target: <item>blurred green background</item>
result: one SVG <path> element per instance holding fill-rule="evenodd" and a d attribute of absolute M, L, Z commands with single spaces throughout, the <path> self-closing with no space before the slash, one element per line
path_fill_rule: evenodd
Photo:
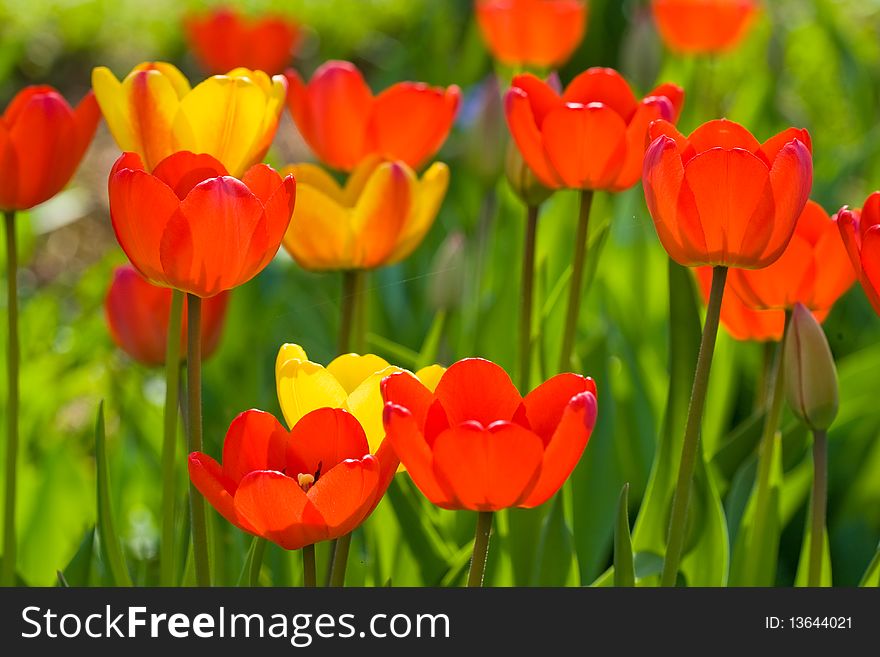
<path fill-rule="evenodd" d="M 163 373 L 133 363 L 112 345 L 101 308 L 112 268 L 123 261 L 108 220 L 105 177 L 119 152 L 103 126 L 70 189 L 20 220 L 22 311 L 21 450 L 18 524 L 20 576 L 30 585 L 53 585 L 60 569 L 72 585 L 110 582 L 92 536 L 95 519 L 94 413 L 100 398 L 106 401 L 110 471 L 117 523 L 136 584 L 156 583 Z M 461 85 L 467 96 L 455 129 L 439 157 L 452 167 L 452 183 L 440 216 L 424 244 L 405 263 L 371 273 L 368 284 L 370 349 L 404 368 L 480 354 L 514 371 L 519 272 L 524 212 L 500 177 L 507 132 L 491 80 L 493 66 L 476 29 L 470 0 L 257 0 L 230 4 L 252 13 L 277 9 L 309 25 L 309 39 L 293 65 L 306 76 L 330 57 L 356 61 L 375 90 L 405 79 Z M 635 537 L 637 575 L 643 584 L 655 581 L 666 521 L 662 503 L 643 504 L 664 421 L 670 377 L 670 335 L 666 259 L 637 188 L 614 197 L 598 195 L 591 230 L 595 268 L 580 319 L 576 369 L 598 380 L 600 421 L 580 465 L 560 496 L 537 511 L 499 514 L 489 558 L 488 584 L 588 585 L 610 566 L 618 493 L 628 481 L 630 519 L 639 517 Z M 858 206 L 880 183 L 880 0 L 772 0 L 739 51 L 713 60 L 678 58 L 663 51 L 645 1 L 592 0 L 587 39 L 560 73 L 563 83 L 590 65 L 618 66 L 642 93 L 664 79 L 681 83 L 690 93 L 681 126 L 685 132 L 720 113 L 745 124 L 762 140 L 792 124 L 810 129 L 815 147 L 815 197 L 831 213 L 844 204 Z M 211 4 L 180 0 L 32 0 L 26 4 L 4 0 L 0 4 L 0 99 L 4 105 L 23 84 L 50 83 L 76 102 L 89 87 L 91 67 L 108 64 L 119 77 L 143 59 L 175 62 L 193 79 L 203 77 L 183 40 L 180 17 Z M 280 415 L 274 390 L 274 358 L 283 341 L 302 344 L 314 360 L 327 363 L 334 355 L 341 277 L 305 273 L 283 252 L 261 276 L 234 292 L 221 349 L 204 367 L 206 451 L 219 457 L 226 428 L 237 413 L 254 406 Z M 830 433 L 829 534 L 834 585 L 857 585 L 874 553 L 880 536 L 880 323 L 857 286 L 837 304 L 825 327 L 840 369 L 841 413 Z M 755 470 L 756 422 L 752 416 L 764 348 L 719 337 L 703 434 L 706 468 L 700 468 L 684 569 L 688 584 L 724 584 Z M 431 508 L 405 476 L 398 476 L 378 510 L 355 535 L 347 583 L 396 586 L 460 584 L 468 564 L 475 514 Z M 559 192 L 544 206 L 539 224 L 537 303 L 543 322 L 539 364 L 555 363 L 576 213 L 575 194 Z M 782 470 L 778 476 L 780 545 L 776 584 L 794 584 L 801 550 L 811 475 L 808 435 L 787 412 L 783 422 Z M 251 539 L 211 512 L 212 554 L 217 583 L 236 583 Z M 261 583 L 287 586 L 301 581 L 300 555 L 269 546 Z M 310 157 L 286 115 L 269 158 L 276 165 Z M 185 460 L 181 445 L 179 517 L 183 536 Z M 671 466 L 658 458 L 653 489 L 661 489 Z M 498 70 L 502 88 L 510 71 Z M 553 375 L 552 364 L 534 377 Z"/>

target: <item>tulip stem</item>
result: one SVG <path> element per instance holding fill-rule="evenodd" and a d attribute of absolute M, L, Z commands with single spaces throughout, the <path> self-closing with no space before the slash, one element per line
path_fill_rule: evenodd
<path fill-rule="evenodd" d="M 6 410 L 7 428 L 7 438 L 5 462 L 5 485 L 3 551 L 2 570 L 0 574 L 0 586 L 11 586 L 15 584 L 16 546 L 15 518 L 17 466 L 19 444 L 18 421 L 19 399 L 19 362 L 20 358 L 18 330 L 17 257 L 15 211 L 5 212 L 7 283 L 8 347 L 7 352 L 8 398 Z"/>
<path fill-rule="evenodd" d="M 577 325 L 580 309 L 584 272 L 587 254 L 590 213 L 594 194 L 592 190 L 581 190 L 580 207 L 569 291 L 569 297 L 559 364 L 559 371 L 564 372 L 570 369 L 576 334 Z"/>
<path fill-rule="evenodd" d="M 164 429 L 162 451 L 162 531 L 160 547 L 160 584 L 166 588 L 175 584 L 174 543 L 175 473 L 178 427 L 178 403 L 180 376 L 180 358 L 182 314 L 184 293 L 173 289 L 167 331 L 165 367 L 166 384 L 164 412 Z"/>
<path fill-rule="evenodd" d="M 758 566 L 766 559 L 775 559 L 776 555 L 764 555 L 763 551 L 769 508 L 771 501 L 771 482 L 775 436 L 779 425 L 784 400 L 784 374 L 783 361 L 784 345 L 790 322 L 791 312 L 786 310 L 783 337 L 777 345 L 773 368 L 771 372 L 766 405 L 767 411 L 764 422 L 761 440 L 758 449 L 758 465 L 755 488 L 754 521 L 750 539 L 752 546 L 761 546 L 761 552 L 757 554 L 750 554 L 746 567 L 746 578 L 743 584 L 758 586 Z"/>
<path fill-rule="evenodd" d="M 822 430 L 814 430 L 813 457 L 814 477 L 812 494 L 808 586 L 813 587 L 821 586 L 822 564 L 827 504 L 827 433 Z"/>
<path fill-rule="evenodd" d="M 522 292 L 519 343 L 519 386 L 521 394 L 526 394 L 530 388 L 532 331 L 533 297 L 537 223 L 539 212 L 539 206 L 527 205 L 525 238 L 523 255 L 521 288 Z"/>
<path fill-rule="evenodd" d="M 713 270 L 712 284 L 701 341 L 687 417 L 678 476 L 673 498 L 666 552 L 661 579 L 661 586 L 675 586 L 684 544 L 687 514 L 695 464 L 698 451 L 700 431 L 709 378 L 719 324 L 721 304 L 728 272 L 727 266 L 715 266 Z"/>
<path fill-rule="evenodd" d="M 314 544 L 302 547 L 303 571 L 304 578 L 303 583 L 303 587 L 313 588 L 317 587 L 315 547 Z"/>
<path fill-rule="evenodd" d="M 482 587 L 484 579 L 490 539 L 492 530 L 492 525 L 494 513 L 492 511 L 484 512 L 478 512 L 473 552 L 468 579 L 468 587 Z"/>
<path fill-rule="evenodd" d="M 188 449 L 190 453 L 202 450 L 202 410 L 201 387 L 201 313 L 202 299 L 195 294 L 187 294 L 188 321 L 187 340 L 188 407 L 189 421 L 188 432 L 189 440 Z M 190 507 L 196 581 L 198 586 L 206 587 L 211 585 L 210 578 L 206 520 L 204 500 L 191 481 L 190 488 Z"/>
<path fill-rule="evenodd" d="M 332 561 L 330 575 L 330 586 L 337 587 L 343 587 L 344 583 L 351 540 L 351 533 L 343 535 L 336 540 L 332 547 Z"/>
<path fill-rule="evenodd" d="M 254 549 L 248 575 L 248 582 L 250 587 L 255 587 L 259 586 L 259 578 L 262 567 L 264 556 L 268 541 L 265 538 L 255 538 Z"/>
<path fill-rule="evenodd" d="M 356 315 L 356 310 L 360 273 L 356 270 L 347 270 L 342 273 L 342 287 L 341 310 L 338 338 L 338 354 L 342 355 L 351 351 L 354 326 Z"/>

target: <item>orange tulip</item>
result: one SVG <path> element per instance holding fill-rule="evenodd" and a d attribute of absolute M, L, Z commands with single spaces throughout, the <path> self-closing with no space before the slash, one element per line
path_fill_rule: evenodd
<path fill-rule="evenodd" d="M 722 119 L 703 124 L 688 137 L 683 137 L 670 122 L 661 120 L 652 124 L 649 132 L 652 142 L 645 156 L 643 180 L 647 204 L 661 242 L 670 256 L 684 266 L 712 265 L 755 269 L 765 267 L 778 259 L 788 245 L 799 217 L 808 199 L 812 184 L 812 161 L 810 136 L 805 130 L 790 128 L 761 144 L 741 125 Z"/>
<path fill-rule="evenodd" d="M 880 192 L 875 192 L 869 196 L 861 210 L 853 210 L 846 207 L 842 208 L 838 215 L 838 224 L 842 238 L 852 265 L 858 275 L 867 296 L 876 312 L 880 315 Z"/>
<path fill-rule="evenodd" d="M 625 80 L 614 69 L 592 68 L 577 76 L 561 95 L 548 84 L 530 74 L 516 76 L 505 100 L 507 120 L 512 135 L 525 161 L 544 185 L 551 188 L 594 189 L 619 191 L 633 186 L 640 178 L 648 128 L 652 121 L 662 118 L 672 121 L 677 120 L 685 95 L 679 87 L 669 84 L 661 85 L 639 102 Z"/>
<path fill-rule="evenodd" d="M 224 442 L 222 466 L 206 454 L 195 452 L 189 456 L 189 472 L 192 483 L 218 512 L 240 529 L 272 541 L 285 549 L 292 550 L 342 536 L 352 531 L 368 517 L 383 496 L 400 462 L 390 447 L 383 445 L 375 455 L 371 455 L 363 429 L 353 415 L 342 409 L 320 408 L 303 416 L 289 432 L 270 414 L 255 409 L 242 413 L 231 423 Z"/>
<path fill-rule="evenodd" d="M 460 89 L 454 85 L 445 89 L 416 82 L 403 82 L 393 85 L 374 97 L 358 69 L 351 62 L 329 61 L 317 69 L 307 85 L 295 71 L 288 71 L 288 107 L 301 134 L 318 158 L 328 166 L 349 172 L 368 156 L 377 155 L 388 160 L 401 160 L 413 168 L 418 168 L 440 149 L 450 130 L 459 105 Z"/>
<path fill-rule="evenodd" d="M 523 399 L 502 368 L 486 360 L 471 358 L 454 363 L 441 377 L 433 393 L 414 376 L 405 372 L 390 375 L 382 381 L 382 394 L 386 403 L 383 419 L 387 437 L 417 486 L 432 503 L 447 509 L 494 511 L 510 507 L 532 508 L 545 502 L 559 489 L 572 472 L 587 444 L 597 417 L 596 387 L 592 379 L 569 373 L 556 376 L 536 388 Z"/>
<path fill-rule="evenodd" d="M 124 153 L 117 161 L 110 174 L 109 189 L 111 219 L 118 241 L 134 266 L 152 283 L 208 298 L 247 282 L 268 265 L 279 248 L 293 212 L 296 186 L 292 175 L 284 178 L 265 164 L 254 165 L 239 179 L 229 176 L 221 163 L 209 155 L 180 151 L 163 160 L 148 174 L 137 153 Z"/>
<path fill-rule="evenodd" d="M 495 59 L 506 65 L 545 68 L 556 67 L 566 62 L 583 39 L 587 24 L 588 6 L 584 0 L 476 0 L 477 21 L 484 39 Z"/>
<path fill-rule="evenodd" d="M 761 342 L 781 340 L 784 332 L 785 322 L 785 312 L 781 310 L 755 310 L 748 307 L 736 294 L 731 288 L 730 282 L 728 279 L 722 302 L 720 314 L 721 322 L 729 334 L 735 339 L 741 341 L 754 341 Z M 704 301 L 708 302 L 712 279 L 712 267 L 697 267 L 695 271 L 699 287 Z"/>
<path fill-rule="evenodd" d="M 19 92 L 7 107 L 0 121 L 0 210 L 12 211 L 29 209 L 53 197 L 69 182 L 90 144 L 100 118 L 98 106 L 92 93 L 87 94 L 74 110 L 57 91 L 48 86 L 29 86 Z"/>
<path fill-rule="evenodd" d="M 158 366 L 165 363 L 167 338 L 172 292 L 169 288 L 153 286 L 130 265 L 122 265 L 115 270 L 112 282 L 105 298 L 105 316 L 114 342 L 133 359 L 147 366 Z M 211 356 L 219 344 L 230 293 L 224 292 L 204 301 L 202 308 L 201 327 L 201 355 L 204 360 Z M 181 339 L 181 358 L 185 358 L 187 327 L 186 299 L 184 299 Z"/>
<path fill-rule="evenodd" d="M 653 13 L 662 38 L 669 48 L 682 53 L 703 54 L 723 52 L 735 48 L 745 36 L 758 10 L 758 2 L 754 0 L 652 0 Z"/>
<path fill-rule="evenodd" d="M 268 15 L 252 20 L 238 13 L 232 7 L 218 7 L 203 16 L 189 16 L 183 21 L 190 46 L 205 70 L 211 74 L 222 74 L 239 67 L 263 71 L 270 74 L 281 73 L 298 47 L 302 38 L 302 31 L 298 24 L 284 16 Z"/>

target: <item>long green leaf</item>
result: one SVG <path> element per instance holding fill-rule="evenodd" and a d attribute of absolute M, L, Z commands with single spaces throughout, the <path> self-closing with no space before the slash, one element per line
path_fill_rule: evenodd
<path fill-rule="evenodd" d="M 880 546 L 879 544 L 874 557 L 868 567 L 859 585 L 860 587 L 875 586 L 880 586 Z"/>
<path fill-rule="evenodd" d="M 98 512 L 97 529 L 102 553 L 108 565 L 113 582 L 117 586 L 133 586 L 123 555 L 121 545 L 115 530 L 109 487 L 109 472 L 106 455 L 105 425 L 103 411 L 103 401 L 101 401 L 98 408 L 95 433 L 95 446 L 97 477 L 97 506 Z"/>
<path fill-rule="evenodd" d="M 614 546 L 614 582 L 616 587 L 635 587 L 635 576 L 634 561 L 628 514 L 628 502 L 629 482 L 623 486 L 618 503 L 618 512 Z"/>

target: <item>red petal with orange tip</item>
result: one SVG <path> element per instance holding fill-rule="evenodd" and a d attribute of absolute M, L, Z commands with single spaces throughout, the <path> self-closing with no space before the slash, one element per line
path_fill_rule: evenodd
<path fill-rule="evenodd" d="M 287 432 L 274 416 L 265 412 L 252 409 L 239 414 L 230 425 L 223 444 L 223 473 L 235 486 L 247 475 L 253 471 L 266 470 L 282 471 L 286 463 L 286 454 Z"/>
<path fill-rule="evenodd" d="M 602 104 L 594 104 L 583 106 L 569 104 L 550 113 L 542 126 L 543 143 L 548 159 L 567 187 L 575 189 L 604 189 L 613 185 L 625 162 L 627 147 L 625 122 L 615 111 Z M 524 154 L 527 163 L 531 164 Z"/>
<path fill-rule="evenodd" d="M 497 421 L 510 421 L 522 401 L 520 394 L 503 368 L 488 360 L 477 358 L 467 358 L 459 361 L 450 366 L 442 376 L 433 394 L 441 404 L 452 427 L 467 421 L 475 421 L 486 427 Z"/>
<path fill-rule="evenodd" d="M 440 485 L 450 496 L 456 508 L 480 511 L 495 511 L 516 505 L 530 493 L 539 477 L 544 450 L 540 438 L 533 433 L 515 424 L 500 422 L 485 428 L 474 422 L 465 422 L 446 431 L 438 436 L 434 445 L 434 473 Z"/>
<path fill-rule="evenodd" d="M 629 85 L 615 69 L 596 67 L 587 70 L 577 76 L 569 83 L 562 96 L 562 102 L 584 105 L 592 103 L 602 103 L 618 114 L 625 124 L 629 123 L 638 108 L 638 102 Z"/>
<path fill-rule="evenodd" d="M 196 185 L 208 179 L 228 175 L 225 167 L 210 154 L 197 154 L 187 151 L 180 151 L 173 154 L 159 162 L 152 172 L 152 175 L 160 180 L 173 190 L 178 199 L 183 200 Z"/>
<path fill-rule="evenodd" d="M 292 175 L 287 175 L 283 180 L 276 171 L 264 164 L 258 164 L 247 171 L 241 180 L 263 204 L 266 220 L 266 242 L 262 256 L 257 262 L 258 271 L 265 268 L 276 254 L 292 219 L 296 197 L 296 182 Z"/>
<path fill-rule="evenodd" d="M 318 510 L 295 480 L 278 472 L 270 471 L 258 471 L 249 474 L 241 482 L 234 496 L 234 507 L 237 514 L 251 525 L 253 532 L 276 543 L 285 549 L 294 550 L 327 539 L 328 533 L 326 523 Z"/>
<path fill-rule="evenodd" d="M 371 452 L 362 426 L 352 414 L 340 408 L 319 408 L 304 415 L 295 425 L 290 432 L 286 450 L 286 471 L 291 478 L 301 473 L 313 475 L 317 481 L 327 472 L 346 459 L 359 459 Z"/>
<path fill-rule="evenodd" d="M 538 123 L 531 107 L 530 99 L 522 89 L 514 87 L 505 95 L 505 111 L 510 132 L 523 158 L 528 166 L 545 186 L 552 188 L 560 188 L 563 184 L 544 150 L 543 137 Z"/>
<path fill-rule="evenodd" d="M 573 398 L 581 393 L 588 391 L 596 396 L 596 389 L 595 382 L 590 378 L 571 373 L 564 373 L 555 376 L 540 385 L 530 392 L 524 399 L 524 403 L 530 427 L 542 440 L 546 446 L 550 441 L 562 417 L 565 410 Z"/>
<path fill-rule="evenodd" d="M 785 311 L 773 310 L 754 310 L 747 307 L 735 292 L 728 277 L 722 301 L 720 317 L 722 325 L 733 338 L 740 341 L 778 341 L 782 338 L 785 320 Z M 710 292 L 713 273 L 711 267 L 698 267 L 694 270 L 703 300 L 707 303 Z"/>
<path fill-rule="evenodd" d="M 376 458 L 367 454 L 361 459 L 343 461 L 321 476 L 308 491 L 307 495 L 327 524 L 328 538 L 335 538 L 350 532 L 362 522 L 374 503 L 380 475 L 380 465 Z"/>
<path fill-rule="evenodd" d="M 875 311 L 880 315 L 880 226 L 874 225 L 864 234 L 861 252 L 862 286 Z"/>
<path fill-rule="evenodd" d="M 448 135 L 458 108 L 460 93 L 458 87 L 452 87 L 448 90 L 428 86 L 424 83 L 402 82 L 391 86 L 375 98 L 366 130 L 368 149 L 388 159 L 401 160 L 413 168 L 419 168 L 424 162 L 438 151 Z"/>
<path fill-rule="evenodd" d="M 545 502 L 556 493 L 571 474 L 586 447 L 596 422 L 598 410 L 596 397 L 591 390 L 575 395 L 565 406 L 557 426 L 545 448 L 540 476 L 534 487 L 525 499 L 520 502 L 520 506 L 531 508 Z"/>
<path fill-rule="evenodd" d="M 539 129 L 547 115 L 552 111 L 563 105 L 563 101 L 555 89 L 531 73 L 515 75 L 512 81 L 512 88 L 519 89 L 524 93 L 528 100 L 535 123 Z"/>
<path fill-rule="evenodd" d="M 447 493 L 438 483 L 433 470 L 433 454 L 422 434 L 421 426 L 407 409 L 388 401 L 383 410 L 383 423 L 386 433 L 386 440 L 390 440 L 394 450 L 407 470 L 418 489 L 434 504 L 443 508 L 452 508 L 452 501 Z"/>
<path fill-rule="evenodd" d="M 199 452 L 194 452 L 188 456 L 188 469 L 190 480 L 195 487 L 216 510 L 227 520 L 234 525 L 251 532 L 253 531 L 252 525 L 237 515 L 234 506 L 234 499 L 236 483 L 229 480 L 224 474 L 220 465 L 209 456 Z"/>

